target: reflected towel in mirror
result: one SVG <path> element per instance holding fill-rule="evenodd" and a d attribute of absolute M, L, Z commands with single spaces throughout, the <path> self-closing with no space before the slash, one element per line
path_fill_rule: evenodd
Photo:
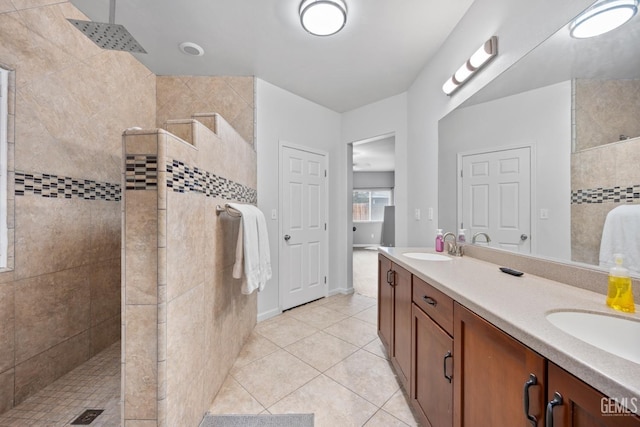
<path fill-rule="evenodd" d="M 600 248 L 599 266 L 609 268 L 615 265 L 614 258 L 614 254 L 622 254 L 624 258 L 624 266 L 629 270 L 631 274 L 640 275 L 640 204 L 635 204 L 631 205 L 622 205 L 612 209 L 607 215 L 604 224 Z"/>

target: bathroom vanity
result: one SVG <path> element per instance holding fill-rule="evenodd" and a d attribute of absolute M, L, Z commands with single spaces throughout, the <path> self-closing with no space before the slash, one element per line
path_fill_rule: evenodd
<path fill-rule="evenodd" d="M 586 343 L 553 325 L 546 317 L 551 313 L 567 311 L 598 313 L 640 322 L 640 315 L 625 315 L 609 310 L 604 303 L 604 295 L 527 274 L 517 278 L 500 272 L 497 265 L 469 257 L 450 257 L 432 260 L 410 258 L 402 254 L 413 252 L 433 253 L 432 251 L 403 248 L 382 248 L 379 255 L 378 272 L 378 332 L 401 383 L 410 396 L 412 404 L 423 426 L 535 426 L 640 426 L 640 364 Z M 638 341 L 639 336 L 627 338 Z"/>

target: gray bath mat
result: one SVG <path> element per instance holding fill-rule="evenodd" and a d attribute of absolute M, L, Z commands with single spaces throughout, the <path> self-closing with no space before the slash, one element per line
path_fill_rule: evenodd
<path fill-rule="evenodd" d="M 199 427 L 314 427 L 314 414 L 278 414 L 274 415 L 270 414 L 254 415 L 216 415 L 206 414 Z"/>

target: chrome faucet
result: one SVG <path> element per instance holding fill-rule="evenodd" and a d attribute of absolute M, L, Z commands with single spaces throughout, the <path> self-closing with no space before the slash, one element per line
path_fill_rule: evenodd
<path fill-rule="evenodd" d="M 447 245 L 447 251 L 449 255 L 456 256 L 462 256 L 463 254 L 462 247 L 458 245 L 456 240 L 456 236 L 453 232 L 448 232 L 443 235 L 443 240 Z M 454 237 L 453 238 L 453 242 L 447 242 L 446 239 L 450 236 Z"/>
<path fill-rule="evenodd" d="M 472 238 L 472 243 L 475 244 L 478 237 L 480 236 L 484 236 L 486 240 L 486 243 L 492 242 L 488 234 L 484 232 L 477 232 L 479 233 L 475 233 Z"/>

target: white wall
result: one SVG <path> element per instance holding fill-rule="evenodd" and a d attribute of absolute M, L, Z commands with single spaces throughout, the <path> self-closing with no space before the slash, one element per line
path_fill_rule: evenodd
<path fill-rule="evenodd" d="M 353 173 L 353 189 L 370 189 L 393 188 L 395 184 L 394 181 L 394 171 L 384 172 L 373 172 L 357 171 Z"/>
<path fill-rule="evenodd" d="M 346 157 L 347 150 L 346 144 L 386 134 L 395 134 L 395 161 L 397 166 L 395 172 L 395 189 L 394 194 L 396 209 L 396 246 L 405 246 L 407 241 L 406 215 L 407 197 L 407 169 L 403 166 L 407 161 L 407 103 L 406 92 L 356 109 L 343 114 L 342 129 L 342 141 L 345 146 L 344 152 Z M 346 227 L 349 231 L 352 227 L 350 217 Z M 350 188 L 345 190 L 350 200 L 351 194 Z M 350 166 L 344 161 L 345 169 Z M 347 247 L 351 247 L 350 240 Z"/>
<path fill-rule="evenodd" d="M 256 79 L 256 106 L 257 110 L 256 137 L 257 156 L 258 206 L 269 219 L 272 209 L 279 210 L 279 183 L 278 172 L 280 140 L 328 152 L 329 180 L 329 213 L 328 217 L 329 229 L 329 271 L 328 280 L 330 292 L 346 288 L 346 249 L 343 244 L 344 236 L 344 208 L 340 202 L 346 185 L 346 173 L 340 162 L 343 147 L 340 142 L 341 115 L 333 111 L 286 91 L 260 79 Z M 278 285 L 279 281 L 278 269 L 280 238 L 277 220 L 267 219 L 273 276 L 264 289 L 258 296 L 258 320 L 280 314 Z"/>
<path fill-rule="evenodd" d="M 349 208 L 352 181 L 350 143 L 380 135 L 396 134 L 396 246 L 433 246 L 437 222 L 438 166 L 438 121 L 589 5 L 593 0 L 541 0 L 534 2 L 527 0 L 475 0 L 466 14 L 435 56 L 429 60 L 407 92 L 352 110 L 341 115 L 258 79 L 256 101 L 257 113 L 258 185 L 259 207 L 266 212 L 278 207 L 278 145 L 280 139 L 325 150 L 330 153 L 330 260 L 330 291 L 349 291 L 352 279 L 351 260 L 348 250 L 352 245 L 352 226 Z M 442 83 L 485 41 L 495 34 L 499 39 L 499 54 L 490 64 L 451 97 L 445 96 L 441 90 Z M 258 299 L 259 319 L 278 313 L 277 267 L 274 276 Z M 269 221 L 273 265 L 278 266 L 277 221 Z M 422 220 L 412 219 L 415 208 L 422 210 Z M 429 207 L 434 209 L 434 220 L 425 219 Z"/>
<path fill-rule="evenodd" d="M 407 92 L 408 108 L 408 138 L 406 167 L 408 171 L 408 212 L 413 213 L 413 209 L 420 208 L 423 213 L 421 222 L 408 218 L 408 245 L 433 246 L 437 222 L 437 215 L 433 222 L 424 220 L 424 212 L 430 207 L 437 209 L 438 185 L 438 121 L 533 48 L 568 22 L 590 4 L 593 0 L 567 0 L 560 2 L 552 0 L 542 0 L 534 2 L 526 0 L 475 0 L 469 10 L 435 56 L 430 60 Z M 445 96 L 441 89 L 443 83 L 482 43 L 494 35 L 498 35 L 498 56 L 451 97 Z"/>
<path fill-rule="evenodd" d="M 457 110 L 449 114 L 439 122 L 439 227 L 449 231 L 455 231 L 457 227 L 457 154 L 482 149 L 528 145 L 532 146 L 532 180 L 533 184 L 531 221 L 532 253 L 560 259 L 570 259 L 570 190 L 571 116 L 571 81 L 561 83 Z M 549 210 L 549 219 L 541 220 L 537 212 L 541 207 Z"/>

